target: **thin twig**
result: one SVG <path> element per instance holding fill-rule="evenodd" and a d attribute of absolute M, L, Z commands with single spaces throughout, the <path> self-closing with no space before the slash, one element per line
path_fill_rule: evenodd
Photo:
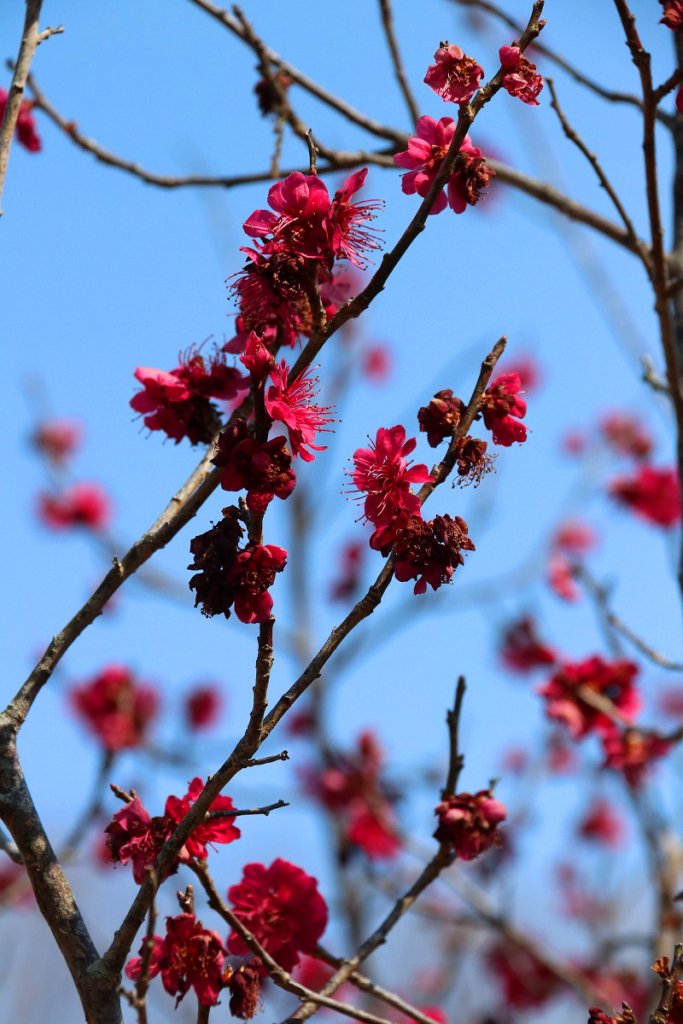
<path fill-rule="evenodd" d="M 23 865 L 23 858 L 17 846 L 10 838 L 2 828 L 0 828 L 0 851 L 4 852 L 13 862 L 19 865 Z"/>
<path fill-rule="evenodd" d="M 416 124 L 420 115 L 416 101 L 409 84 L 403 64 L 394 29 L 394 24 L 391 0 L 379 0 L 382 22 L 387 41 L 391 54 L 396 76 L 410 115 L 412 124 Z"/>
<path fill-rule="evenodd" d="M 155 945 L 156 904 L 153 897 L 149 908 L 147 929 L 141 952 L 140 971 L 135 988 L 136 1007 L 138 1018 L 138 1024 L 147 1024 L 147 1017 L 146 996 L 150 981 L 150 968 L 152 955 Z M 153 869 L 148 866 L 147 871 L 151 874 Z"/>
<path fill-rule="evenodd" d="M 628 234 L 644 265 L 648 276 L 652 276 L 652 269 L 646 245 L 637 236 L 634 226 L 615 190 L 601 166 L 595 153 L 592 153 L 577 132 L 569 123 L 559 103 L 553 79 L 546 76 L 546 81 L 552 97 L 551 106 L 556 112 L 566 137 L 577 146 L 590 163 L 599 179 L 600 183 L 612 201 L 626 229 Z"/>
<path fill-rule="evenodd" d="M 442 799 L 455 795 L 461 771 L 464 765 L 464 755 L 460 752 L 458 734 L 463 701 L 466 689 L 465 677 L 461 675 L 458 680 L 455 699 L 454 708 L 448 711 L 446 718 L 449 733 L 450 749 L 448 773 L 445 786 L 442 792 Z"/>
<path fill-rule="evenodd" d="M 209 812 L 206 816 L 206 820 L 225 818 L 230 818 L 238 816 L 259 815 L 268 816 L 273 811 L 282 808 L 290 806 L 285 800 L 281 799 L 273 804 L 257 808 L 249 809 L 223 810 Z"/>

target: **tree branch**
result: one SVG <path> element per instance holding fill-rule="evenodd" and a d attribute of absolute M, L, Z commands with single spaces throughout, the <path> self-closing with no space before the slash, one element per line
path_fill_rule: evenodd
<path fill-rule="evenodd" d="M 395 74 L 406 103 L 413 126 L 418 121 L 420 114 L 416 101 L 409 84 L 404 68 L 394 29 L 393 13 L 391 0 L 379 0 L 382 23 L 394 66 Z"/>

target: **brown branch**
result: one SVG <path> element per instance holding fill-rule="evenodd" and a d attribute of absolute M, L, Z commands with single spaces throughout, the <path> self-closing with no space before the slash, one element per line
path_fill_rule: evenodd
<path fill-rule="evenodd" d="M 683 66 L 679 66 L 660 86 L 653 90 L 653 103 L 657 104 L 683 82 Z"/>
<path fill-rule="evenodd" d="M 460 718 L 462 709 L 462 705 L 466 689 L 465 677 L 461 675 L 458 680 L 455 699 L 454 708 L 448 711 L 446 718 L 449 734 L 450 748 L 449 765 L 446 783 L 441 795 L 443 800 L 456 794 L 460 774 L 464 765 L 464 755 L 460 752 L 458 739 Z"/>
<path fill-rule="evenodd" d="M 268 816 L 271 811 L 290 806 L 285 800 L 281 799 L 273 804 L 257 808 L 249 809 L 242 809 L 218 811 L 209 812 L 206 816 L 206 820 L 222 818 L 230 818 L 238 816 L 259 815 Z"/>
<path fill-rule="evenodd" d="M 535 50 L 569 74 L 574 80 L 608 101 L 616 103 L 623 103 L 637 108 L 642 111 L 643 107 L 643 100 L 638 96 L 608 89 L 575 68 L 574 65 L 544 43 L 535 43 Z M 521 27 L 517 21 L 495 4 L 486 0 L 450 0 L 460 5 L 481 10 L 496 18 L 512 29 L 515 36 L 521 32 Z M 671 130 L 676 129 L 676 117 L 665 112 L 659 110 L 657 118 Z"/>
<path fill-rule="evenodd" d="M 637 236 L 634 226 L 615 190 L 601 166 L 595 153 L 592 153 L 576 131 L 569 123 L 559 104 L 553 79 L 546 76 L 546 81 L 552 97 L 551 106 L 556 112 L 566 137 L 575 144 L 591 164 L 602 186 L 612 201 L 624 225 L 635 250 L 640 257 L 649 276 L 653 273 L 646 245 Z"/>
<path fill-rule="evenodd" d="M 385 34 L 392 58 L 396 77 L 410 114 L 412 124 L 416 124 L 420 115 L 416 101 L 409 84 L 403 64 L 394 29 L 393 13 L 391 0 L 379 0 L 382 22 Z"/>
<path fill-rule="evenodd" d="M 63 31 L 62 27 L 55 29 L 47 29 L 43 33 L 39 33 L 39 19 L 43 0 L 26 0 L 26 10 L 20 46 L 13 76 L 8 93 L 4 114 L 0 128 L 0 204 L 8 165 L 10 151 L 19 115 L 23 101 L 30 65 L 38 45 L 50 35 Z M 0 216 L 2 210 L 0 205 Z"/>
<path fill-rule="evenodd" d="M 156 904 L 152 898 L 149 909 L 147 930 L 142 948 L 140 968 L 140 973 L 135 986 L 135 1003 L 138 1019 L 138 1024 L 147 1024 L 147 1016 L 146 997 L 150 982 L 150 968 L 152 955 L 155 944 Z M 147 867 L 150 874 L 153 869 Z"/>
<path fill-rule="evenodd" d="M 319 996 L 330 997 L 345 982 L 370 955 L 386 942 L 387 936 L 424 891 L 452 861 L 453 856 L 446 846 L 440 846 L 438 851 L 426 866 L 410 889 L 399 899 L 382 923 L 360 947 L 354 956 L 343 962 L 333 976 L 323 988 Z M 300 1007 L 290 1019 L 307 1020 L 316 1010 L 316 1003 L 311 1000 Z"/>
<path fill-rule="evenodd" d="M 300 86 L 349 120 L 375 135 L 393 142 L 402 142 L 403 134 L 363 114 L 346 102 L 325 89 L 282 58 L 269 47 L 265 47 L 264 54 L 268 62 L 276 66 Z M 249 44 L 244 28 L 237 17 L 207 0 L 189 0 L 221 23 L 243 41 Z"/>
<path fill-rule="evenodd" d="M 260 958 L 269 976 L 277 986 L 305 1001 L 314 1001 L 316 1006 L 322 1006 L 336 1011 L 366 1024 L 390 1024 L 385 1019 L 312 991 L 292 979 L 288 972 L 284 971 L 226 904 L 221 900 L 214 883 L 208 872 L 205 861 L 191 861 L 187 865 L 198 878 L 207 895 L 209 905 L 237 934 L 254 955 Z"/>
<path fill-rule="evenodd" d="M 653 1011 L 649 1018 L 650 1024 L 663 1024 L 668 1021 L 676 986 L 680 980 L 683 973 L 683 944 L 677 943 L 674 949 L 674 958 L 670 970 L 664 975 L 660 973 L 660 977 L 662 989 L 657 1009 Z"/>
<path fill-rule="evenodd" d="M 23 858 L 17 846 L 9 837 L 1 827 L 0 830 L 0 851 L 4 852 L 15 864 L 23 865 Z"/>

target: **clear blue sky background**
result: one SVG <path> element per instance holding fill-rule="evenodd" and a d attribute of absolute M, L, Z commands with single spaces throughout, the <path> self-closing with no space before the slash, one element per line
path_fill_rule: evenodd
<path fill-rule="evenodd" d="M 660 367 L 650 293 L 637 260 L 605 240 L 592 240 L 626 313 L 616 331 L 585 282 L 598 280 L 581 231 L 570 232 L 531 200 L 500 187 L 484 207 L 433 218 L 361 323 L 364 336 L 390 343 L 395 352 L 393 376 L 384 388 L 361 382 L 343 412 L 330 453 L 302 471 L 318 484 L 325 515 L 314 552 L 316 638 L 322 641 L 341 614 L 325 600 L 340 543 L 361 533 L 354 506 L 341 497 L 345 461 L 368 434 L 399 421 L 415 433 L 417 408 L 442 386 L 468 396 L 481 358 L 502 333 L 509 335 L 509 360 L 531 351 L 543 367 L 543 387 L 529 397 L 529 443 L 499 453 L 496 472 L 477 491 L 443 488 L 433 497 L 432 511 L 461 514 L 478 548 L 438 599 L 438 615 L 418 615 L 423 599 L 415 598 L 403 625 L 380 647 L 381 619 L 410 592 L 396 583 L 366 630 L 369 652 L 338 680 L 330 720 L 338 742 L 348 744 L 363 726 L 377 727 L 396 775 L 446 756 L 443 716 L 459 672 L 470 682 L 464 719 L 467 788 L 479 788 L 498 771 L 501 749 L 512 743 L 533 746 L 543 727 L 541 707 L 531 688 L 502 674 L 494 652 L 497 627 L 523 603 L 539 613 L 548 636 L 572 657 L 602 649 L 589 606 L 563 606 L 541 586 L 527 590 L 529 557 L 543 564 L 546 532 L 562 513 L 585 512 L 603 535 L 594 570 L 615 582 L 615 606 L 655 646 L 680 657 L 680 614 L 671 570 L 675 545 L 618 511 L 599 495 L 599 476 L 577 491 L 577 466 L 559 455 L 561 436 L 572 425 L 591 429 L 606 407 L 639 410 L 660 438 L 659 462 L 672 460 L 671 421 L 639 381 L 638 355 L 650 351 Z M 3 699 L 14 694 L 41 648 L 82 603 L 105 565 L 84 537 L 53 535 L 37 524 L 33 509 L 43 472 L 26 445 L 33 421 L 24 386 L 33 375 L 42 379 L 54 414 L 83 419 L 88 435 L 76 467 L 79 477 L 100 480 L 114 496 L 116 536 L 129 543 L 148 527 L 199 459 L 196 451 L 144 435 L 129 408 L 137 364 L 171 368 L 180 349 L 232 331 L 224 279 L 241 267 L 242 221 L 265 202 L 267 188 L 162 191 L 95 162 L 38 114 L 43 153 L 12 149 L 2 217 L 4 396 Z M 106 147 L 159 173 L 236 173 L 266 169 L 272 152 L 272 127 L 254 111 L 254 55 L 188 0 L 84 3 L 47 0 L 44 17 L 66 31 L 41 47 L 33 65 L 38 82 L 58 109 Z M 160 738 L 173 739 L 181 693 L 198 680 L 214 679 L 226 687 L 228 707 L 220 729 L 197 755 L 198 771 L 211 771 L 241 733 L 251 692 L 256 631 L 235 621 L 205 620 L 190 606 L 156 599 L 128 582 L 111 613 L 85 631 L 41 696 L 22 735 L 21 754 L 32 792 L 51 834 L 58 838 L 86 799 L 98 752 L 66 709 L 65 690 L 111 661 L 125 661 L 162 688 L 167 714 Z M 373 4 L 354 0 L 339 4 L 244 2 L 245 13 L 270 46 L 333 91 L 378 118 L 410 131 Z M 278 818 L 245 821 L 244 838 L 219 856 L 221 880 L 236 879 L 244 862 L 285 856 L 332 885 L 323 827 L 295 788 L 296 771 L 308 760 L 304 747 L 291 740 L 292 763 L 241 776 L 232 791 L 236 804 L 287 796 L 293 805 Z M 612 212 L 588 165 L 563 138 L 545 92 L 538 110 L 500 94 L 477 122 L 471 137 L 529 173 L 548 178 L 610 217 Z M 15 913 L 0 920 L 0 993 L 8 1019 L 64 1021 L 78 1019 L 65 971 L 37 916 Z M 544 40 L 610 87 L 636 92 L 638 85 L 611 2 L 547 0 Z M 638 118 L 631 109 L 606 105 L 555 73 L 566 114 L 600 156 L 642 234 L 647 232 Z M 467 30 L 461 10 L 445 0 L 425 0 L 419 5 L 396 3 L 397 29 L 421 110 L 437 118 L 452 113 L 420 80 L 440 39 L 456 40 L 491 72 L 507 31 L 498 27 L 484 44 Z M 554 912 L 553 895 L 536 881 L 566 843 L 575 819 L 576 791 L 572 782 L 554 782 L 533 797 L 542 826 L 514 895 L 521 921 Z M 70 873 L 97 939 L 103 945 L 133 893 L 132 879 L 121 870 L 103 898 L 98 874 L 77 866 Z M 371 169 L 365 195 L 387 201 L 380 223 L 391 246 L 415 211 L 416 198 L 401 195 L 398 171 Z M 299 114 L 328 145 L 349 149 L 374 142 L 298 89 L 291 93 Z M 168 791 L 181 792 L 189 773 L 125 758 L 117 769 L 117 782 L 141 784 L 148 806 L 159 807 Z M 633 4 L 659 80 L 671 70 L 671 37 L 653 0 Z M 191 535 L 206 529 L 226 501 L 221 492 L 154 562 L 184 582 Z M 17 0 L 0 11 L 0 56 L 15 56 L 24 8 Z M 405 822 L 428 841 L 435 791 L 408 802 Z M 276 695 L 291 683 L 297 666 L 278 652 L 271 688 Z M 287 546 L 287 522 L 281 508 L 272 509 L 267 540 Z M 477 602 L 477 585 L 507 573 L 494 604 Z M 285 581 L 275 586 L 276 614 L 293 625 Z M 303 165 L 303 145 L 286 140 L 282 165 Z M 662 135 L 660 167 L 666 184 L 671 166 L 668 139 Z M 334 342 L 321 358 L 322 399 L 334 354 Z M 662 677 L 644 667 L 644 688 L 653 694 Z M 619 871 L 643 871 L 635 847 Z M 17 980 L 30 958 L 34 965 L 30 991 Z M 529 3 L 509 0 L 509 13 L 526 19 Z M 571 928 L 553 943 L 577 948 Z M 500 795 L 514 802 L 514 784 L 503 779 Z M 417 457 L 430 463 L 432 452 L 421 439 Z M 275 733 L 269 752 L 289 744 Z M 55 1010 L 54 983 L 64 1007 Z"/>

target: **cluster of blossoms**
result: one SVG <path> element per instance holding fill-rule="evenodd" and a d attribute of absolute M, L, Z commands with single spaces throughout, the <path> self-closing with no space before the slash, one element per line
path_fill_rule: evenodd
<path fill-rule="evenodd" d="M 130 403 L 131 407 L 144 417 L 144 424 L 151 431 L 160 430 L 177 443 L 187 436 L 191 444 L 208 444 L 216 432 L 218 409 L 212 404 L 211 399 L 230 401 L 249 386 L 249 379 L 227 363 L 223 354 L 215 352 L 207 359 L 194 347 L 179 355 L 178 367 L 169 372 L 147 367 L 137 367 L 135 377 L 143 386 L 143 390 L 135 394 Z"/>
<path fill-rule="evenodd" d="M 545 667 L 557 663 L 558 657 L 554 649 L 540 639 L 538 635 L 536 625 L 532 617 L 528 615 L 523 615 L 508 626 L 504 631 L 501 638 L 500 655 L 503 664 L 511 671 L 517 673 L 527 673 L 539 667 Z"/>
<path fill-rule="evenodd" d="M 107 846 L 113 863 L 132 864 L 134 879 L 139 885 L 144 881 L 146 868 L 154 863 L 159 852 L 166 841 L 170 837 L 204 788 L 201 778 L 197 777 L 190 782 L 187 794 L 183 797 L 169 796 L 165 803 L 164 815 L 152 817 L 134 792 L 123 794 L 124 806 L 114 814 L 112 820 L 105 830 Z M 207 859 L 209 844 L 228 844 L 241 837 L 240 831 L 234 824 L 234 818 L 225 813 L 234 809 L 231 797 L 219 796 L 210 805 L 209 812 L 222 812 L 220 817 L 210 818 L 197 826 L 181 850 L 169 873 L 175 873 L 180 863 L 185 863 L 194 859 Z"/>
<path fill-rule="evenodd" d="M 375 735 L 369 730 L 359 735 L 356 751 L 336 756 L 334 765 L 325 768 L 321 773 L 306 772 L 307 789 L 343 824 L 344 838 L 350 848 L 360 848 L 370 859 L 386 859 L 395 856 L 400 849 L 400 842 L 397 836 L 398 824 L 392 805 L 397 796 L 388 789 L 382 779 L 384 755 Z"/>
<path fill-rule="evenodd" d="M 479 791 L 475 794 L 463 793 L 447 797 L 436 807 L 435 812 L 438 817 L 438 826 L 433 836 L 440 842 L 448 845 L 461 860 L 472 860 L 493 846 L 499 846 L 501 842 L 501 835 L 497 827 L 507 818 L 507 810 L 504 804 L 494 798 L 492 789 Z"/>
<path fill-rule="evenodd" d="M 138 681 L 129 669 L 120 665 L 111 665 L 102 670 L 94 679 L 71 691 L 70 697 L 73 708 L 106 750 L 112 752 L 140 746 L 145 740 L 149 727 L 157 715 L 159 707 L 159 698 L 156 689 Z"/>
<path fill-rule="evenodd" d="M 41 139 L 37 133 L 36 124 L 32 111 L 33 103 L 24 99 L 21 104 L 15 130 L 16 136 L 20 144 L 30 152 L 39 152 L 42 147 Z M 8 93 L 4 88 L 0 88 L 0 124 L 3 120 L 8 99 Z"/>
<path fill-rule="evenodd" d="M 199 570 L 190 578 L 190 587 L 196 593 L 195 606 L 202 604 L 202 613 L 208 617 L 221 614 L 228 618 L 233 605 L 238 618 L 244 623 L 262 623 L 270 616 L 273 604 L 269 589 L 273 585 L 276 575 L 286 567 L 287 551 L 273 544 L 264 545 L 249 541 L 242 550 L 238 547 L 244 531 L 240 523 L 240 514 L 237 508 L 231 506 L 223 510 L 223 518 L 210 530 L 194 538 L 190 546 L 194 559 L 189 568 Z"/>
<path fill-rule="evenodd" d="M 565 522 L 554 532 L 551 542 L 547 576 L 549 585 L 556 595 L 567 602 L 575 602 L 579 600 L 581 592 L 575 578 L 573 563 L 580 559 L 595 547 L 598 541 L 598 536 L 595 530 L 589 523 L 577 519 Z"/>
<path fill-rule="evenodd" d="M 58 530 L 80 527 L 96 531 L 104 530 L 111 521 L 112 511 L 110 499 L 99 484 L 92 482 L 81 482 L 66 487 L 55 494 L 43 493 L 38 496 L 38 514 L 43 523 L 53 529 Z"/>
<path fill-rule="evenodd" d="M 650 764 L 667 753 L 672 743 L 655 733 L 642 731 L 632 724 L 641 707 L 641 698 L 636 686 L 638 668 L 634 663 L 624 659 L 606 661 L 599 655 L 580 662 L 562 664 L 548 682 L 539 687 L 537 691 L 545 700 L 546 716 L 552 720 L 561 722 L 576 740 L 593 733 L 601 739 L 605 756 L 604 766 L 620 771 L 631 786 L 638 786 Z"/>

